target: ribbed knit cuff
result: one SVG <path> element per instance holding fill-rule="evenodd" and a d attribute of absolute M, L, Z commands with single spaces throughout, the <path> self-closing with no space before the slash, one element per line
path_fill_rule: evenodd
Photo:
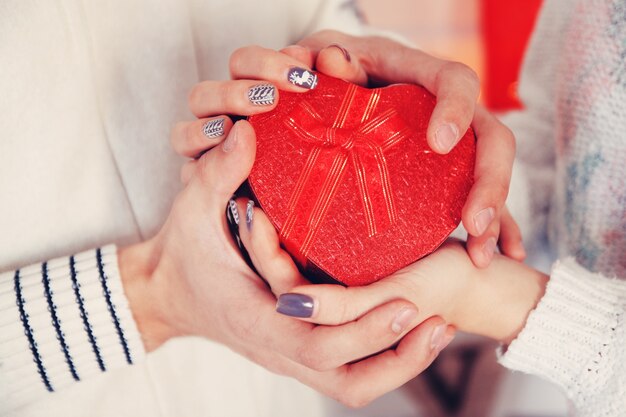
<path fill-rule="evenodd" d="M 135 363 L 146 354 L 122 287 L 117 264 L 116 246 L 111 245 L 100 249 L 87 251 L 68 258 L 60 258 L 0 275 L 0 373 L 6 384 L 2 391 L 4 407 L 16 408 L 35 399 L 48 391 L 53 392 L 98 373 Z"/>
<path fill-rule="evenodd" d="M 602 389 L 614 370 L 616 356 L 615 352 L 623 350 L 624 320 L 624 310 L 626 303 L 626 282 L 591 273 L 577 264 L 572 258 L 554 264 L 546 292 L 535 310 L 531 312 L 524 328 L 517 337 L 500 356 L 499 361 L 505 367 L 541 376 L 563 387 L 570 398 L 579 398 L 582 392 L 593 395 L 592 389 Z"/>

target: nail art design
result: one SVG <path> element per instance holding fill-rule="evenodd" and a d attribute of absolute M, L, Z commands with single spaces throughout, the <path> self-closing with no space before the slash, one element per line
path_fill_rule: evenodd
<path fill-rule="evenodd" d="M 279 313 L 289 316 L 294 317 L 307 318 L 312 316 L 314 307 L 314 301 L 310 296 L 297 293 L 285 293 L 280 295 L 277 301 L 276 310 Z"/>
<path fill-rule="evenodd" d="M 309 89 L 313 89 L 316 87 L 318 80 L 318 76 L 314 73 L 310 71 L 303 68 L 298 67 L 294 67 L 289 70 L 288 75 L 288 81 L 297 86 Z"/>
<path fill-rule="evenodd" d="M 253 105 L 273 105 L 275 98 L 275 87 L 270 84 L 261 84 L 251 87 L 248 91 L 248 97 L 250 101 Z"/>
<path fill-rule="evenodd" d="M 246 210 L 246 225 L 249 231 L 251 229 L 253 220 L 254 210 L 254 201 L 250 199 L 247 203 Z"/>
<path fill-rule="evenodd" d="M 213 138 L 221 136 L 224 134 L 224 122 L 225 122 L 224 118 L 217 118 L 219 119 L 208 120 L 203 126 L 202 131 L 204 135 L 208 138 Z"/>
<path fill-rule="evenodd" d="M 230 216 L 235 225 L 239 225 L 239 220 L 240 222 L 237 204 L 234 199 L 230 199 L 228 203 L 228 208 Z"/>

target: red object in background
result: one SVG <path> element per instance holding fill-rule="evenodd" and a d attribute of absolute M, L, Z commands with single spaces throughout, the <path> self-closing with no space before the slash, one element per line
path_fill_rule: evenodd
<path fill-rule="evenodd" d="M 249 117 L 257 136 L 256 161 L 248 180 L 254 198 L 280 233 L 281 242 L 308 278 L 315 282 L 338 282 L 348 285 L 365 285 L 390 274 L 435 250 L 457 226 L 473 179 L 475 152 L 475 136 L 470 128 L 452 152 L 444 156 L 431 151 L 426 140 L 426 130 L 435 102 L 434 96 L 417 85 L 395 85 L 378 89 L 367 89 L 318 73 L 319 81 L 315 89 L 304 93 L 281 92 L 278 106 L 271 112 Z"/>
<path fill-rule="evenodd" d="M 482 0 L 482 24 L 485 48 L 485 74 L 484 97 L 486 105 L 493 110 L 507 110 L 521 107 L 517 94 L 517 83 L 522 59 L 538 12 L 542 2 L 541 0 Z"/>

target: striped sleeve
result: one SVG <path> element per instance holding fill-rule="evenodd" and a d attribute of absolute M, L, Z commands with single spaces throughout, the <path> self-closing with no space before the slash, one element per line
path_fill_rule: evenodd
<path fill-rule="evenodd" d="M 39 397 L 62 389 L 96 374 L 132 364 L 142 359 L 145 354 L 144 348 L 122 287 L 117 264 L 116 246 L 111 245 L 68 257 L 56 259 L 17 270 L 0 274 L 0 385 L 0 408 L 13 409 L 34 401 Z"/>

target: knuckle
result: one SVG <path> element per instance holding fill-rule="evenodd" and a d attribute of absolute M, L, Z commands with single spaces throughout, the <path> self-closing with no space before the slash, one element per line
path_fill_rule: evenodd
<path fill-rule="evenodd" d="M 214 166 L 206 156 L 199 159 L 196 171 L 198 175 L 197 175 L 202 183 L 211 185 L 214 183 L 215 177 Z"/>
<path fill-rule="evenodd" d="M 254 56 L 258 56 L 262 52 L 263 48 L 257 45 L 249 45 L 238 48 L 234 51 L 232 53 L 229 59 L 229 68 L 231 75 L 236 75 L 244 73 L 247 65 L 246 63 L 251 61 L 246 57 Z"/>
<path fill-rule="evenodd" d="M 246 46 L 235 49 L 230 56 L 229 61 L 229 68 L 231 75 L 238 73 L 242 65 L 242 62 L 247 51 L 250 46 Z"/>
<path fill-rule="evenodd" d="M 204 93 L 206 86 L 206 82 L 202 82 L 195 85 L 190 91 L 188 95 L 188 104 L 190 109 L 193 113 L 197 115 L 200 103 L 203 101 Z"/>
<path fill-rule="evenodd" d="M 479 85 L 479 78 L 476 72 L 464 63 L 458 62 L 450 62 L 444 66 L 445 68 L 457 77 L 459 77 L 472 84 Z"/>
<path fill-rule="evenodd" d="M 299 363 L 315 371 L 322 372 L 331 369 L 330 359 L 328 355 L 314 343 L 303 343 L 298 349 L 296 353 L 296 358 Z"/>
<path fill-rule="evenodd" d="M 185 128 L 186 122 L 177 122 L 174 126 L 171 131 L 170 138 L 170 143 L 172 147 L 177 153 L 181 153 L 181 137 L 184 137 Z"/>
<path fill-rule="evenodd" d="M 225 109 L 234 110 L 238 108 L 241 104 L 239 98 L 241 94 L 237 82 L 227 82 L 222 84 L 218 95 L 221 108 Z"/>
<path fill-rule="evenodd" d="M 476 72 L 468 66 L 460 62 L 452 61 L 445 62 L 436 75 L 435 80 L 436 85 L 442 85 L 453 79 L 456 83 L 461 83 L 467 86 L 471 87 L 471 91 L 478 95 L 480 84 L 480 80 Z"/>

